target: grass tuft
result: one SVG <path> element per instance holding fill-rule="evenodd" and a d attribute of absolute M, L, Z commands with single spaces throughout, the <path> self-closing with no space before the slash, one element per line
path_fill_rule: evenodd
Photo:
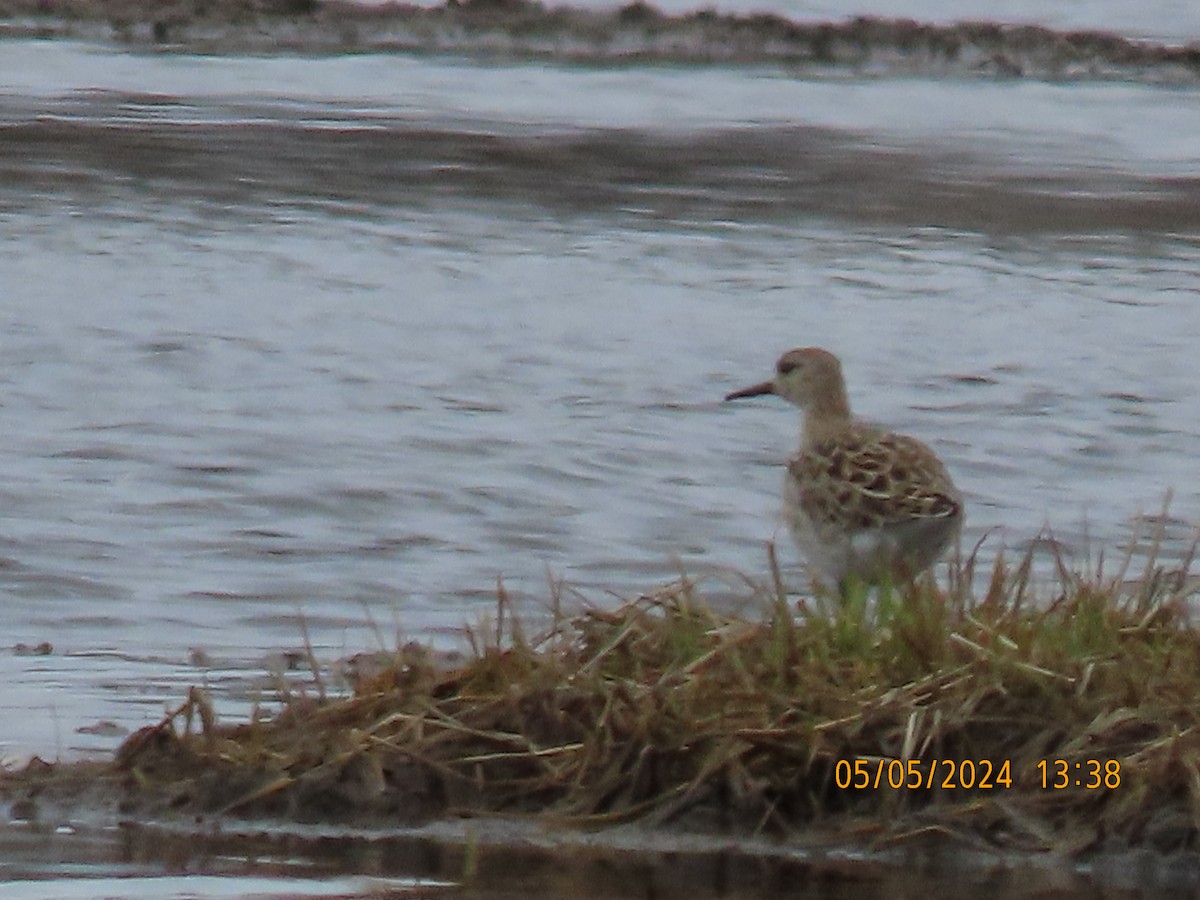
<path fill-rule="evenodd" d="M 1183 569 L 1169 570 L 1159 563 L 1158 538 L 1151 537 L 1142 574 L 1131 578 L 1132 550 L 1110 576 L 1102 562 L 1073 570 L 1051 539 L 1038 540 L 1014 562 L 999 552 L 985 578 L 976 578 L 980 547 L 950 565 L 945 577 L 791 601 L 770 546 L 767 578 L 747 588 L 763 612 L 756 621 L 716 613 L 703 597 L 703 585 L 686 577 L 611 610 L 591 606 L 567 615 L 562 584 L 551 585 L 552 626 L 541 636 L 529 636 L 501 583 L 492 621 L 470 632 L 471 658 L 459 668 L 443 672 L 423 649 L 407 644 L 384 671 L 360 682 L 353 696 L 292 702 L 273 719 L 221 727 L 201 692 L 122 746 L 117 763 L 139 790 L 165 797 L 175 810 L 406 822 L 457 814 L 540 815 L 593 824 L 638 820 L 687 828 L 789 836 L 822 828 L 887 844 L 911 836 L 944 835 L 996 847 L 1076 853 L 1119 845 L 1171 851 L 1194 845 L 1200 830 L 1200 636 L 1190 620 L 1190 599 L 1199 585 Z M 1057 575 L 1043 587 L 1034 580 L 1034 555 L 1048 547 Z"/>

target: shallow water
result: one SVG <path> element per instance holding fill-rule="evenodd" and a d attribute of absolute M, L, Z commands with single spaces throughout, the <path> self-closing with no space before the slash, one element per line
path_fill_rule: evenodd
<path fill-rule="evenodd" d="M 1067 898 L 1116 897 L 1193 896 L 1196 876 L 1183 865 L 1131 857 L 1112 860 L 1094 870 L 957 851 L 936 865 L 937 852 L 893 850 L 870 856 L 830 849 L 809 851 L 758 840 L 732 842 L 726 839 L 615 828 L 595 837 L 522 822 L 486 821 L 400 833 L 344 834 L 330 828 L 269 829 L 189 834 L 153 827 L 111 829 L 61 828 L 51 832 L 19 826 L 0 826 L 0 879 L 10 900 L 56 900 L 103 896 L 112 900 L 228 898 L 373 897 L 454 898 L 458 900 L 516 900 L 522 898 L 613 900 L 635 896 L 734 900 L 763 897 L 853 899 L 868 887 L 888 896 L 922 896 L 937 900 L 964 900 L 980 896 L 1014 900 L 1051 896 Z"/>
<path fill-rule="evenodd" d="M 0 48 L 0 453 L 3 457 L 0 628 L 6 645 L 51 643 L 52 653 L 0 652 L 0 754 L 65 755 L 108 748 L 199 683 L 215 687 L 221 710 L 233 714 L 272 697 L 307 632 L 321 660 L 418 639 L 460 647 L 460 627 L 491 608 L 498 578 L 515 597 L 546 599 L 559 578 L 601 603 L 640 592 L 678 573 L 764 572 L 764 543 L 777 534 L 790 582 L 804 586 L 798 558 L 777 526 L 780 464 L 797 437 L 795 411 L 768 402 L 723 406 L 726 391 L 766 377 L 781 349 L 818 343 L 842 354 L 856 410 L 927 439 L 943 455 L 969 502 L 967 543 L 1025 545 L 1045 524 L 1075 553 L 1118 553 L 1138 512 L 1154 512 L 1173 489 L 1166 556 L 1180 556 L 1200 511 L 1192 457 L 1200 416 L 1192 364 L 1200 251 L 1200 115 L 1196 88 L 1136 83 L 790 73 L 767 67 L 597 66 L 394 55 L 233 57 L 138 53 L 63 41 L 5 41 Z"/>

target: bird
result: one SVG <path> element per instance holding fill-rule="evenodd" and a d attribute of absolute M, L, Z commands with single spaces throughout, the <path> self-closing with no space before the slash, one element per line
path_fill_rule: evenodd
<path fill-rule="evenodd" d="M 804 417 L 799 450 L 788 460 L 784 488 L 784 516 L 817 584 L 844 594 L 856 583 L 866 586 L 897 583 L 912 579 L 931 566 L 958 537 L 964 518 L 964 501 L 941 460 L 930 447 L 916 439 L 852 417 L 840 361 L 833 353 L 815 346 L 786 351 L 778 360 L 773 379 L 729 393 L 725 401 L 773 394 L 801 408 Z"/>

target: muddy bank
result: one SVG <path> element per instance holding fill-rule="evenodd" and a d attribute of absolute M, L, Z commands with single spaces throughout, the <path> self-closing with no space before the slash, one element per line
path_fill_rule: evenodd
<path fill-rule="evenodd" d="M 1103 31 L 1058 31 L 1038 26 L 975 22 L 941 25 L 868 17 L 836 22 L 795 21 L 775 14 L 730 15 L 707 11 L 672 16 L 639 1 L 609 12 L 543 4 L 529 0 L 454 0 L 429 8 L 397 3 L 375 6 L 313 0 L 196 0 L 162 3 L 133 0 L 5 0 L 0 3 L 0 35 L 58 37 L 114 42 L 135 48 L 208 53 L 289 52 L 322 53 L 401 52 L 546 59 L 591 64 L 640 62 L 698 64 L 784 65 L 800 72 L 842 70 L 876 75 L 909 74 L 962 77 L 1110 80 L 1194 84 L 1200 77 L 1200 45 L 1176 46 L 1130 39 Z"/>
<path fill-rule="evenodd" d="M 46 764 L 36 760 L 23 771 L 0 774 L 0 880 L 45 880 L 67 867 L 73 880 L 145 879 L 181 873 L 243 881 L 252 894 L 256 878 L 297 879 L 297 886 L 349 876 L 408 880 L 435 885 L 418 890 L 395 888 L 395 896 L 506 898 L 688 898 L 799 897 L 856 898 L 863 894 L 973 900 L 981 895 L 1006 900 L 1052 896 L 1067 899 L 1152 896 L 1159 890 L 1200 890 L 1200 855 L 1193 852 L 1159 853 L 1144 849 L 1114 849 L 1083 864 L 1063 856 L 997 850 L 966 841 L 930 821 L 895 840 L 882 840 L 879 821 L 832 816 L 785 840 L 742 834 L 692 833 L 683 827 L 663 828 L 641 823 L 595 828 L 553 817 L 502 818 L 457 809 L 451 817 L 411 825 L 376 815 L 346 817 L 373 824 L 352 825 L 200 814 L 176 792 L 156 790 L 141 773 L 113 763 Z M 380 882 L 338 896 L 392 896 Z M 293 812 L 312 821 L 328 810 L 299 804 Z M 229 796 L 226 788 L 207 782 L 215 798 Z"/>
<path fill-rule="evenodd" d="M 179 798 L 147 792 L 137 776 L 106 763 L 48 765 L 35 762 L 25 771 L 0 775 L 0 857 L 4 880 L 45 879 L 68 866 L 73 880 L 146 879 L 181 873 L 232 880 L 252 892 L 260 878 L 296 879 L 297 888 L 353 875 L 439 885 L 418 890 L 395 888 L 395 896 L 507 898 L 682 898 L 800 897 L 855 898 L 868 891 L 879 895 L 971 900 L 982 895 L 1004 900 L 1053 896 L 1065 899 L 1154 896 L 1157 890 L 1200 890 L 1200 858 L 1195 852 L 1157 853 L 1147 850 L 1113 850 L 1082 866 L 1065 857 L 994 850 L 962 841 L 932 825 L 896 842 L 876 843 L 879 823 L 830 820 L 786 841 L 750 836 L 696 835 L 683 830 L 630 825 L 596 829 L 550 820 L 463 816 L 410 827 L 378 822 L 371 828 L 191 814 L 172 807 Z M 361 896 L 380 896 L 387 883 L 369 882 Z M 361 895 L 349 886 L 341 897 Z"/>

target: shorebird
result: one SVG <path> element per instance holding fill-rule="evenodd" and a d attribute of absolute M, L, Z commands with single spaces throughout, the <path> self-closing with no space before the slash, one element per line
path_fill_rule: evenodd
<path fill-rule="evenodd" d="M 913 578 L 933 563 L 957 537 L 963 518 L 963 500 L 941 461 L 927 445 L 913 438 L 852 418 L 839 359 L 820 348 L 799 348 L 784 353 L 777 362 L 774 379 L 727 394 L 726 400 L 774 394 L 802 408 L 804 421 L 799 451 L 788 460 L 784 491 L 784 515 L 816 581 L 844 592 L 853 581 L 867 585 Z"/>

